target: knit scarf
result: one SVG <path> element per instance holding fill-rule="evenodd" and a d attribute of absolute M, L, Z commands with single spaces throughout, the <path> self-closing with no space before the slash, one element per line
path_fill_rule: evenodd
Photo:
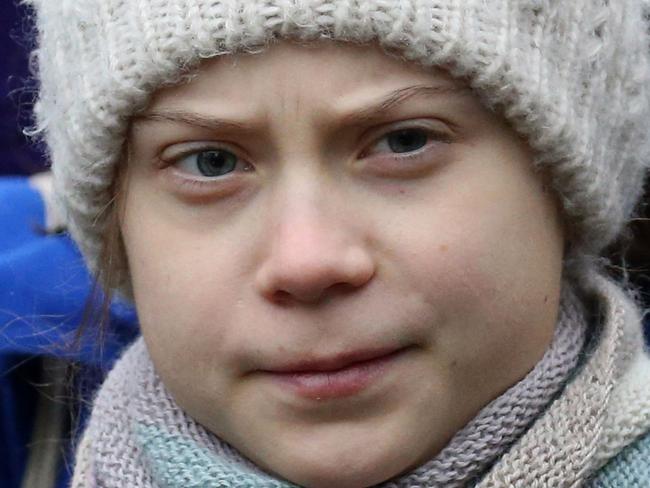
<path fill-rule="evenodd" d="M 73 488 L 121 488 L 125 486 L 144 488 L 270 487 L 285 488 L 296 486 L 265 473 L 233 448 L 213 435 L 183 412 L 177 405 L 156 373 L 143 341 L 139 339 L 128 350 L 109 375 L 96 398 L 91 420 L 78 449 Z M 486 406 L 460 431 L 436 457 L 413 471 L 378 485 L 386 488 L 427 487 L 455 487 L 472 485 L 519 438 L 553 401 L 561 391 L 578 362 L 585 341 L 586 323 L 582 304 L 568 285 L 563 290 L 559 316 L 553 339 L 544 356 L 524 378 Z"/>

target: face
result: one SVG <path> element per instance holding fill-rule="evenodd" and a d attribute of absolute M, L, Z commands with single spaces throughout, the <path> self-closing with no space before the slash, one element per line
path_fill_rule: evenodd
<path fill-rule="evenodd" d="M 558 311 L 563 235 L 555 202 L 532 167 L 530 150 L 500 118 L 483 108 L 473 93 L 441 71 L 426 70 L 390 57 L 375 47 L 327 44 L 312 46 L 277 44 L 263 54 L 224 57 L 204 63 L 191 82 L 157 92 L 147 112 L 133 122 L 121 224 L 142 331 L 157 370 L 182 409 L 270 473 L 308 487 L 360 487 L 376 484 L 409 470 L 431 459 L 480 409 L 528 373 L 541 358 L 552 337 Z"/>

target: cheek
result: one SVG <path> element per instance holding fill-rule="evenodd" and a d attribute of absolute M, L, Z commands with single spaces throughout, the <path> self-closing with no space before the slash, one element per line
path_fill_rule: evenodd
<path fill-rule="evenodd" d="M 147 200 L 133 197 L 128 203 L 123 226 L 123 231 L 138 312 L 144 338 L 160 373 L 171 387 L 184 383 L 183 372 L 209 375 L 211 369 L 225 366 L 215 364 L 214 357 L 224 357 L 223 352 L 233 347 L 233 331 L 223 325 L 232 323 L 240 302 L 237 267 L 237 247 L 230 242 L 218 238 L 207 226 L 181 222 L 168 212 L 160 211 L 161 205 L 139 205 Z"/>
<path fill-rule="evenodd" d="M 409 212 L 408 223 L 396 233 L 403 240 L 397 248 L 405 250 L 395 261 L 404 265 L 396 271 L 407 288 L 406 294 L 420 297 L 423 318 L 429 309 L 435 314 L 435 321 L 423 334 L 429 334 L 430 343 L 442 362 L 467 366 L 474 374 L 492 363 L 510 367 L 517 364 L 525 370 L 527 364 L 540 358 L 550 340 L 556 319 L 561 274 L 562 238 L 552 202 L 543 196 L 531 196 L 530 188 L 524 186 L 521 192 L 501 192 L 496 185 L 489 191 L 485 191 L 487 178 L 478 178 L 474 184 L 472 178 L 464 178 L 465 190 L 447 194 L 423 207 L 420 212 Z M 522 182 L 505 182 L 508 189 Z"/>
<path fill-rule="evenodd" d="M 473 311 L 486 308 L 481 304 L 492 302 L 497 296 L 502 283 L 499 260 L 490 250 L 489 241 L 491 236 L 485 234 L 468 236 L 464 229 L 452 229 L 433 236 L 425 231 L 422 235 L 414 234 L 411 242 L 403 244 L 402 248 L 409 250 L 398 261 L 402 267 L 398 272 L 404 277 L 403 281 L 410 289 L 409 295 L 418 297 L 437 317 L 437 321 L 443 328 L 452 321 L 458 320 L 459 314 L 469 318 Z"/>

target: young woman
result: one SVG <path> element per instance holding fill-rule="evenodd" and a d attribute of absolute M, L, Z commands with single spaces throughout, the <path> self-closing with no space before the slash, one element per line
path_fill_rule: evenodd
<path fill-rule="evenodd" d="M 34 1 L 40 33 L 38 126 L 50 150 L 57 187 L 72 233 L 105 286 L 135 301 L 142 335 L 117 364 L 96 398 L 92 417 L 79 446 L 74 487 L 337 486 L 613 486 L 620 476 L 639 487 L 647 480 L 650 418 L 649 359 L 643 349 L 639 310 L 622 285 L 607 277 L 600 255 L 619 236 L 640 195 L 647 160 L 648 82 L 647 39 L 641 2 L 440 1 L 242 2 L 85 0 L 56 2 Z"/>

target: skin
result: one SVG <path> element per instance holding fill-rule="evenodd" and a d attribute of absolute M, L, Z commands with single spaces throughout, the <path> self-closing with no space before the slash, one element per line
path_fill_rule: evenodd
<path fill-rule="evenodd" d="M 552 337 L 558 313 L 564 235 L 556 201 L 533 168 L 531 151 L 498 116 L 483 108 L 473 93 L 441 71 L 427 70 L 386 55 L 375 47 L 324 43 L 310 46 L 280 43 L 261 54 L 226 57 L 204 62 L 192 82 L 158 91 L 146 113 L 133 122 L 129 140 L 130 155 L 122 199 L 121 225 L 142 331 L 158 373 L 183 409 L 268 472 L 308 487 L 366 487 L 404 473 L 432 458 L 484 406 L 526 375 L 544 354 Z M 327 356 L 358 349 L 409 346 L 381 377 L 356 395 L 322 401 L 297 396 L 259 372 L 287 361 Z M 222 176 L 204 177 L 197 169 L 197 151 L 228 150 L 239 158 L 235 170 Z M 407 153 L 395 153 L 387 135 L 405 129 L 426 135 L 425 146 Z M 385 112 L 375 107 L 394 93 L 402 93 Z M 361 109 L 377 117 L 350 118 Z"/>

